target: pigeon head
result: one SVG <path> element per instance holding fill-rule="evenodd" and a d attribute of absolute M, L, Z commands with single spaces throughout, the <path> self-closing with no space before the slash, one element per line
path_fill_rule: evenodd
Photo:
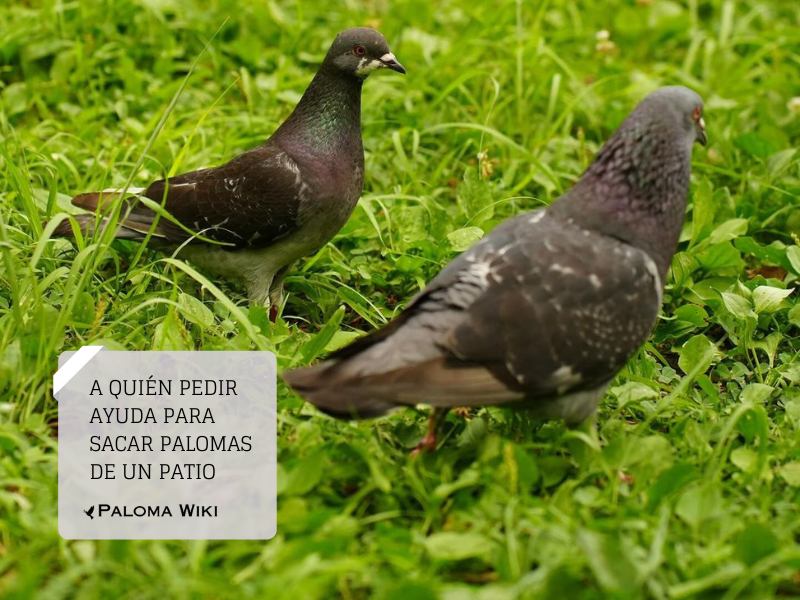
<path fill-rule="evenodd" d="M 372 28 L 352 28 L 338 34 L 327 54 L 325 60 L 325 64 L 330 65 L 347 74 L 364 79 L 374 70 L 387 68 L 405 75 L 406 70 L 398 61 L 390 49 L 386 40 L 382 34 Z"/>
<path fill-rule="evenodd" d="M 701 97 L 691 89 L 681 86 L 667 86 L 653 92 L 642 101 L 632 115 L 634 119 L 640 118 L 657 123 L 671 130 L 681 132 L 683 140 L 689 148 L 695 141 L 706 146 L 707 138 L 703 116 L 703 102 Z"/>
<path fill-rule="evenodd" d="M 599 231 L 644 250 L 655 260 L 663 279 L 675 249 L 683 223 L 690 182 L 692 149 L 695 142 L 705 144 L 707 139 L 702 115 L 704 102 L 697 93 L 681 85 L 659 88 L 643 99 L 601 149 L 594 161 L 573 188 L 552 206 L 554 211 L 590 230 Z"/>

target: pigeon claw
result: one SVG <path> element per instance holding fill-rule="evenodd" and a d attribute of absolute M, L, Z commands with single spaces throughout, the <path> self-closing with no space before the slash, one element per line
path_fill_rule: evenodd
<path fill-rule="evenodd" d="M 420 441 L 417 445 L 411 452 L 411 457 L 416 457 L 427 452 L 435 452 L 437 445 L 437 440 L 436 433 L 429 431 Z"/>
<path fill-rule="evenodd" d="M 464 406 L 462 407 L 456 407 L 450 410 L 452 413 L 462 418 L 467 420 L 471 418 L 474 412 L 472 407 Z"/>
<path fill-rule="evenodd" d="M 437 446 L 437 434 L 447 414 L 448 409 L 438 407 L 433 409 L 428 421 L 427 433 L 412 451 L 410 456 L 416 457 L 425 452 L 432 452 L 436 450 Z"/>

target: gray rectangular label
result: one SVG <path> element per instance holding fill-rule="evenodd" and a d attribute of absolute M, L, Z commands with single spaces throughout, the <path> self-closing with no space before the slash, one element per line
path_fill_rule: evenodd
<path fill-rule="evenodd" d="M 59 532 L 65 539 L 268 539 L 276 534 L 276 360 L 271 352 L 157 352 L 100 350 L 93 354 L 86 349 L 62 354 L 54 383 L 59 409 Z"/>

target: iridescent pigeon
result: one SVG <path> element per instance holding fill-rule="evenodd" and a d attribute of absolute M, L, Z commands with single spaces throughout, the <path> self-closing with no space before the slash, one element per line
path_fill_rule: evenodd
<path fill-rule="evenodd" d="M 283 377 L 295 390 L 326 413 L 342 418 L 375 417 L 399 406 L 426 403 L 435 407 L 426 444 L 431 445 L 437 419 L 450 407 L 500 405 L 534 410 L 539 416 L 577 423 L 593 413 L 609 382 L 648 337 L 659 313 L 665 276 L 677 245 L 686 207 L 693 143 L 706 143 L 702 99 L 685 87 L 665 87 L 650 94 L 637 106 L 603 148 L 578 182 L 552 205 L 509 219 L 448 265 L 391 324 L 360 339 L 316 365 L 287 372 Z"/>
<path fill-rule="evenodd" d="M 118 238 L 142 240 L 152 228 L 152 240 L 161 247 L 175 248 L 187 242 L 180 254 L 215 274 L 244 281 L 252 303 L 278 303 L 282 294 L 282 278 L 295 260 L 318 250 L 340 230 L 354 209 L 362 190 L 364 161 L 360 124 L 361 93 L 363 81 L 373 70 L 386 68 L 405 74 L 380 32 L 366 28 L 355 28 L 339 33 L 294 111 L 266 142 L 219 167 L 198 170 L 155 182 L 144 190 L 129 190 L 161 204 L 180 224 L 161 216 L 154 226 L 155 212 L 133 198 L 125 198 L 121 220 L 115 234 Z M 71 201 L 78 207 L 102 213 L 121 193 L 113 190 L 80 194 Z M 103 223 L 92 213 L 77 216 L 80 227 L 89 233 Z M 66 221 L 56 230 L 57 235 L 72 236 L 71 225 Z M 222 244 L 205 243 L 195 234 Z"/>

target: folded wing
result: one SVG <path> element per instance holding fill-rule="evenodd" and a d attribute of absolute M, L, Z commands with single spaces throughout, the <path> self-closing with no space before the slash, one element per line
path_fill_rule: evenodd
<path fill-rule="evenodd" d="M 425 402 L 435 406 L 499 404 L 550 399 L 566 393 L 595 389 L 609 381 L 648 335 L 658 312 L 661 285 L 652 260 L 643 252 L 617 240 L 580 229 L 571 223 L 555 221 L 544 209 L 506 221 L 481 242 L 451 262 L 391 325 L 358 341 L 317 366 L 287 373 L 287 381 L 325 411 L 344 416 L 373 416 L 397 405 Z"/>
<path fill-rule="evenodd" d="M 252 150 L 217 168 L 199 170 L 155 182 L 136 195 L 143 196 L 162 206 L 179 224 L 172 222 L 132 196 L 124 198 L 117 238 L 142 239 L 151 230 L 154 238 L 170 245 L 179 245 L 197 234 L 233 248 L 263 248 L 297 230 L 299 209 L 307 189 L 298 166 L 288 154 L 270 143 Z M 82 194 L 73 198 L 73 204 L 87 210 L 104 212 L 120 194 L 117 190 Z M 94 215 L 84 215 L 81 222 L 88 228 L 95 223 Z M 68 229 L 69 225 L 63 222 L 61 228 Z"/>

